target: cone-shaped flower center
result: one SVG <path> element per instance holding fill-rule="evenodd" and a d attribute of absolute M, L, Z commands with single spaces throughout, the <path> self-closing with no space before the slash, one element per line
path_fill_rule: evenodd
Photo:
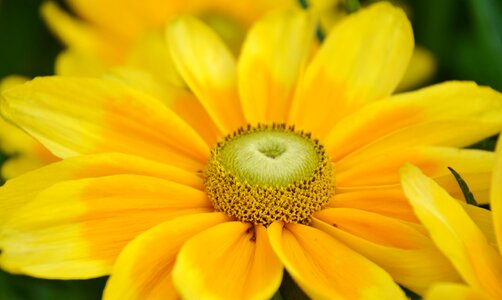
<path fill-rule="evenodd" d="M 259 125 L 255 127 L 242 128 L 227 137 L 213 148 L 210 159 L 204 173 L 205 189 L 216 210 L 221 211 L 242 221 L 265 225 L 266 226 L 275 221 L 281 221 L 306 224 L 310 222 L 311 215 L 322 208 L 334 194 L 335 186 L 332 166 L 322 145 L 308 134 L 296 131 L 291 127 L 283 125 Z"/>

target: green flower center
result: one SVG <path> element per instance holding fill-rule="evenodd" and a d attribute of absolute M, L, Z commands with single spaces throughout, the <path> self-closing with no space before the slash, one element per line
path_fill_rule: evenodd
<path fill-rule="evenodd" d="M 217 144 L 212 150 L 210 159 L 204 173 L 205 190 L 215 209 L 234 217 L 241 221 L 257 224 L 268 225 L 275 221 L 281 221 L 292 223 L 308 224 L 313 213 L 321 209 L 334 194 L 335 189 L 333 169 L 329 159 L 322 145 L 309 134 L 295 130 L 282 124 L 273 124 L 254 127 L 241 128 Z"/>

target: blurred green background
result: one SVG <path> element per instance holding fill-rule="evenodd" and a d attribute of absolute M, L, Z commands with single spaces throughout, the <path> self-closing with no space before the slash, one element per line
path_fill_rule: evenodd
<path fill-rule="evenodd" d="M 502 0 L 398 0 L 407 7 L 414 26 L 416 43 L 426 47 L 434 53 L 438 63 L 438 69 L 435 77 L 430 79 L 430 83 L 446 80 L 473 80 L 482 85 L 488 85 L 502 92 Z M 37 11 L 42 0 L 0 0 L 0 78 L 12 74 L 24 75 L 29 77 L 52 74 L 54 60 L 61 47 L 46 29 Z M 87 281 L 51 281 L 11 275 L 0 271 L 0 299 L 99 299 L 105 278 Z M 493 147 L 493 139 L 480 147 L 489 148 Z"/>

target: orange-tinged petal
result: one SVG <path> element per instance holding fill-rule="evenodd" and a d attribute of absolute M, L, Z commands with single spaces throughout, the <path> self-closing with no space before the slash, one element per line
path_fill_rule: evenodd
<path fill-rule="evenodd" d="M 55 154 L 60 157 L 68 157 L 80 154 L 117 151 L 150 158 L 194 170 L 201 169 L 201 164 L 205 162 L 209 154 L 209 147 L 204 141 L 190 126 L 158 100 L 118 82 L 85 78 L 42 77 L 2 93 L 5 99 L 2 103 L 2 113 L 6 118 L 15 122 L 40 141 Z"/>
<path fill-rule="evenodd" d="M 245 116 L 248 123 L 253 124 L 268 122 L 285 122 L 286 120 L 293 91 L 296 82 L 308 56 L 314 34 L 315 22 L 312 14 L 298 9 L 282 10 L 267 16 L 255 24 L 248 34 L 244 44 L 238 64 L 239 92 Z"/>
<path fill-rule="evenodd" d="M 395 149 L 421 145 L 432 145 L 461 147 L 469 145 L 497 133 L 502 127 L 502 95 L 490 88 L 478 86 L 471 82 L 447 82 L 416 91 L 397 95 L 380 102 L 369 105 L 354 113 L 338 123 L 330 132 L 324 142 L 332 160 L 349 165 L 367 158 L 371 155 L 387 153 L 391 149 Z"/>
<path fill-rule="evenodd" d="M 482 290 L 496 298 L 502 297 L 502 259 L 497 252 L 487 241 L 480 230 L 464 211 L 460 205 L 431 179 L 422 174 L 419 169 L 411 165 L 406 165 L 401 172 L 403 189 L 414 209 L 417 216 L 429 231 L 431 237 L 439 248 L 450 260 L 465 281 L 473 287 Z"/>
<path fill-rule="evenodd" d="M 487 295 L 480 290 L 472 288 L 468 286 L 459 284 L 451 283 L 441 283 L 433 286 L 429 289 L 424 298 L 426 300 L 442 300 L 446 299 L 467 300 L 488 300 L 493 299 L 488 295 Z"/>
<path fill-rule="evenodd" d="M 241 222 L 228 222 L 213 227 L 195 236 L 187 242 L 181 249 L 176 260 L 173 271 L 173 281 L 182 298 L 187 299 L 270 299 L 279 287 L 282 279 L 282 266 L 276 257 L 270 246 L 265 228 L 260 225 L 252 225 Z"/>
<path fill-rule="evenodd" d="M 77 13 L 96 27 L 101 28 L 105 31 L 110 32 L 125 39 L 133 39 L 139 36 L 145 28 L 144 20 L 140 16 L 140 12 L 134 9 L 141 8 L 141 6 L 133 6 L 133 1 L 128 1 L 126 2 L 118 0 L 109 0 L 105 1 L 95 0 L 68 0 L 68 3 Z"/>
<path fill-rule="evenodd" d="M 226 134 L 235 130 L 245 123 L 237 93 L 236 81 L 237 77 L 235 61 L 231 53 L 217 35 L 211 29 L 195 18 L 186 16 L 178 18 L 167 26 L 166 33 L 167 42 L 174 62 L 182 77 L 190 88 L 197 96 L 220 130 Z"/>
<path fill-rule="evenodd" d="M 160 100 L 169 108 L 180 117 L 198 133 L 205 140 L 208 145 L 214 145 L 221 134 L 207 112 L 195 96 L 191 93 L 183 89 L 168 84 L 152 74 L 142 70 L 128 67 L 115 67 L 108 73 L 103 76 L 107 79 L 116 80 L 125 83 L 136 89 L 143 91 Z"/>
<path fill-rule="evenodd" d="M 406 221 L 419 223 L 408 201 L 399 186 L 391 186 L 391 187 L 356 188 L 346 188 L 337 189 L 335 196 L 328 202 L 328 207 L 337 208 L 350 208 L 359 209 Z"/>
<path fill-rule="evenodd" d="M 361 156 L 365 159 L 360 161 L 348 159 L 350 163 L 343 160 L 334 164 L 338 188 L 361 188 L 370 186 L 393 185 L 399 183 L 399 169 L 406 163 L 411 163 L 421 168 L 424 173 L 438 181 L 451 194 L 463 198 L 462 193 L 456 180 L 448 169 L 450 167 L 457 171 L 467 183 L 477 199 L 480 203 L 488 203 L 489 179 L 491 175 L 494 158 L 493 153 L 488 151 L 431 146 L 427 146 L 408 148 L 402 148 L 396 146 L 374 156 L 365 155 L 361 149 Z"/>
<path fill-rule="evenodd" d="M 396 281 L 414 291 L 421 294 L 434 282 L 459 279 L 458 275 L 450 263 L 434 245 L 420 226 L 362 210 L 343 208 L 334 208 L 332 209 L 325 209 L 316 213 L 312 223 L 314 227 L 324 231 L 374 262 L 391 274 Z"/>
<path fill-rule="evenodd" d="M 77 179 L 90 178 L 122 174 L 129 174 L 150 176 L 157 177 L 175 182 L 195 188 L 199 190 L 203 190 L 203 186 L 202 179 L 194 173 L 189 172 L 179 168 L 138 157 L 119 153 L 104 153 L 102 154 L 82 155 L 57 162 L 25 174 L 10 180 L 0 189 L 0 224 L 4 224 L 16 210 L 35 198 L 39 192 L 59 182 Z"/>
<path fill-rule="evenodd" d="M 333 28 L 323 45 L 306 71 L 305 77 L 300 84 L 298 92 L 294 100 L 289 122 L 305 130 L 324 136 L 333 125 L 348 113 L 366 103 L 383 98 L 391 94 L 404 74 L 413 50 L 413 37 L 411 26 L 404 13 L 386 2 L 382 2 L 371 6 L 345 18 Z"/>
<path fill-rule="evenodd" d="M 387 273 L 374 264 L 334 239 L 327 234 L 317 229 L 308 226 L 297 224 L 288 224 L 283 227 L 282 223 L 277 222 L 270 225 L 267 230 L 273 249 L 291 276 L 307 294 L 311 298 L 318 299 L 406 299 L 399 287 L 395 284 Z"/>
<path fill-rule="evenodd" d="M 416 224 L 412 225 L 403 221 L 358 209 L 344 208 L 327 208 L 315 213 L 314 217 L 329 224 L 338 229 L 363 238 L 368 241 L 390 247 L 405 249 L 411 249 L 423 247 L 431 244 L 424 231 L 418 229 Z"/>
<path fill-rule="evenodd" d="M 0 247 L 2 251 L 0 258 L 0 265 L 10 272 L 21 273 L 38 277 L 67 279 L 90 278 L 108 274 L 118 254 L 129 241 L 149 228 L 178 216 L 182 215 L 212 211 L 212 207 L 204 192 L 188 186 L 154 177 L 134 175 L 116 175 L 111 176 L 60 182 L 38 193 L 34 199 L 16 211 L 2 229 L 0 237 Z"/>
<path fill-rule="evenodd" d="M 105 289 L 103 299 L 108 300 L 131 300 L 136 299 L 140 300 L 155 299 L 178 299 L 179 297 L 173 285 L 171 273 L 178 252 L 185 242 L 196 234 L 208 228 L 229 220 L 223 213 L 207 213 L 182 216 L 161 224 L 143 233 L 129 243 L 119 255 Z"/>
<path fill-rule="evenodd" d="M 491 186 L 490 203 L 493 216 L 493 220 L 498 246 L 499 251 L 502 255 L 502 139 L 499 138 L 496 151 L 496 159 L 494 165 L 493 172 L 493 176 L 491 182 Z"/>

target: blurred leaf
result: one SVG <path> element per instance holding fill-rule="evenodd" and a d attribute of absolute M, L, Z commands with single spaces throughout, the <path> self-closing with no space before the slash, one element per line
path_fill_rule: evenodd
<path fill-rule="evenodd" d="M 102 292 L 107 278 L 101 278 L 89 280 L 70 280 L 66 281 L 60 280 L 46 280 L 17 275 L 13 275 L 0 271 L 0 299 L 19 300 L 84 300 L 101 299 Z"/>
<path fill-rule="evenodd" d="M 42 1 L 40 0 L 1 0 L 0 5 L 0 78 L 12 74 L 19 74 L 32 77 L 38 75 L 45 75 L 53 73 L 53 66 L 56 55 L 60 50 L 60 47 L 44 25 L 39 14 L 39 7 Z"/>
<path fill-rule="evenodd" d="M 487 76 L 482 83 L 487 84 L 502 91 L 502 16 L 502 12 L 500 8 L 494 0 L 469 0 L 469 9 L 474 25 L 476 36 L 480 50 L 479 52 L 482 64 L 478 64 L 478 68 Z"/>

